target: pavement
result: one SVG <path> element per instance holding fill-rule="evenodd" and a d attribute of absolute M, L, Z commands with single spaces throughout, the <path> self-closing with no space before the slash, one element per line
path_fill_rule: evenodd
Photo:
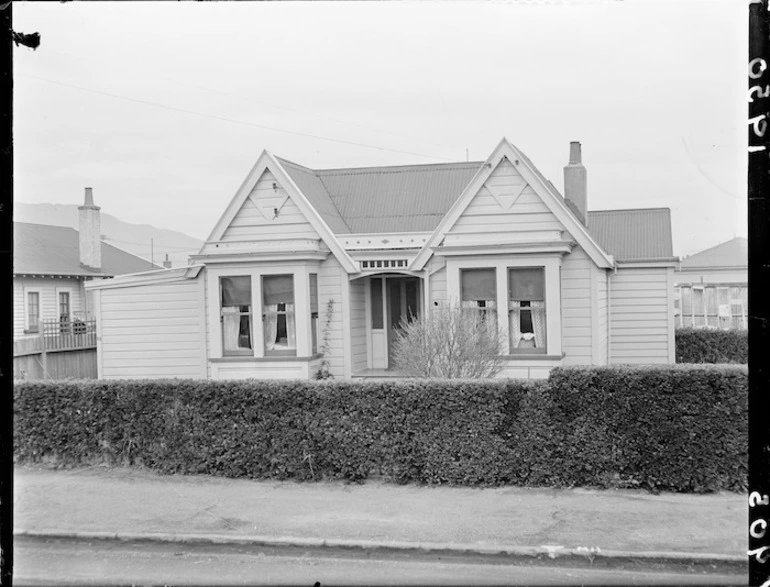
<path fill-rule="evenodd" d="M 359 484 L 336 482 L 303 483 L 220 478 L 209 476 L 165 476 L 139 469 L 96 467 L 62 470 L 17 465 L 14 471 L 14 532 L 16 536 L 192 542 L 321 548 L 355 548 L 472 554 L 580 561 L 635 561 L 736 566 L 747 564 L 747 502 L 744 494 L 718 493 L 701 495 L 666 493 L 655 495 L 639 490 L 620 490 L 434 487 L 397 485 L 375 480 Z"/>

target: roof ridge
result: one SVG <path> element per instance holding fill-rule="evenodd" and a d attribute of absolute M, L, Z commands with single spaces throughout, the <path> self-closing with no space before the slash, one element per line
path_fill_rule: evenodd
<path fill-rule="evenodd" d="M 589 214 L 602 213 L 625 212 L 638 212 L 661 211 L 670 211 L 671 209 L 667 207 L 652 207 L 648 208 L 632 208 L 616 209 L 594 210 L 588 210 L 587 213 Z"/>
<path fill-rule="evenodd" d="M 430 167 L 441 167 L 445 168 L 452 167 L 466 167 L 477 166 L 479 167 L 485 162 L 481 161 L 466 162 L 440 163 L 405 165 L 377 166 L 337 168 L 319 169 L 313 170 L 319 174 L 330 174 L 347 175 L 367 173 L 388 173 L 411 172 L 417 172 L 425 170 Z"/>
<path fill-rule="evenodd" d="M 56 228 L 72 230 L 78 232 L 76 228 L 70 226 L 56 225 L 42 223 L 38 223 L 18 221 L 14 220 L 13 223 L 16 224 L 32 226 L 40 226 L 50 228 Z"/>

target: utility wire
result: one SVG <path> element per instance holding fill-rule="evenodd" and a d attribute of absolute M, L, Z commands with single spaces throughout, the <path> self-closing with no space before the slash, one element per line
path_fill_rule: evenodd
<path fill-rule="evenodd" d="M 422 138 L 395 132 L 387 129 L 379 128 L 322 114 L 300 110 L 266 102 L 251 98 L 246 99 L 233 93 L 195 84 L 191 84 L 147 72 L 142 70 L 140 73 L 142 77 L 149 77 L 183 87 L 215 93 L 250 105 L 257 104 L 276 109 L 329 120 L 391 135 L 432 144 L 438 147 L 443 146 L 431 141 L 427 141 Z M 77 61 L 83 61 L 84 55 L 78 55 L 59 49 L 58 53 L 68 56 Z M 110 48 L 111 52 L 130 59 L 135 62 L 136 56 Z"/>
<path fill-rule="evenodd" d="M 411 155 L 446 161 L 452 161 L 451 159 L 425 154 L 386 148 L 368 144 L 360 143 L 289 130 L 259 124 L 176 107 L 150 101 L 138 99 L 102 91 L 28 74 L 18 74 L 17 76 L 30 78 L 95 94 L 170 110 L 221 121 L 273 131 L 337 143 L 373 149 L 386 152 Z"/>

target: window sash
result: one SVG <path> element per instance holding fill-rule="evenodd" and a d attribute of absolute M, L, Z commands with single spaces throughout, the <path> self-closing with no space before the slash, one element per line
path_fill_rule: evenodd
<path fill-rule="evenodd" d="M 508 290 L 509 300 L 514 301 L 545 301 L 545 287 L 544 268 L 540 267 L 538 268 L 509 268 L 508 275 Z"/>
<path fill-rule="evenodd" d="M 39 292 L 28 292 L 27 297 L 27 325 L 29 331 L 36 332 L 39 330 L 40 307 L 40 296 Z"/>
<path fill-rule="evenodd" d="M 70 317 L 70 292 L 59 292 L 58 296 L 59 300 L 59 319 L 69 321 Z"/>
<path fill-rule="evenodd" d="M 461 299 L 463 302 L 474 301 L 495 301 L 497 296 L 496 291 L 496 270 L 493 268 L 486 268 L 478 269 L 475 268 L 471 269 L 461 269 Z"/>
<path fill-rule="evenodd" d="M 236 276 L 220 277 L 220 319 L 222 327 L 222 343 L 223 355 L 253 355 L 253 330 L 251 284 L 251 276 Z"/>

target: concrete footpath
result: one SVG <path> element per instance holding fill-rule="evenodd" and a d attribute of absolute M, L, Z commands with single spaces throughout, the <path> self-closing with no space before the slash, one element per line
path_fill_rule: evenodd
<path fill-rule="evenodd" d="M 284 545 L 429 550 L 548 558 L 603 559 L 738 565 L 747 562 L 747 496 L 728 493 L 696 495 L 664 493 L 656 496 L 639 490 L 616 490 L 426 487 L 393 485 L 376 480 L 357 485 L 340 482 L 303 483 L 222 479 L 208 476 L 160 476 L 144 470 L 97 467 L 57 471 L 43 468 L 15 467 L 14 535 Z"/>

